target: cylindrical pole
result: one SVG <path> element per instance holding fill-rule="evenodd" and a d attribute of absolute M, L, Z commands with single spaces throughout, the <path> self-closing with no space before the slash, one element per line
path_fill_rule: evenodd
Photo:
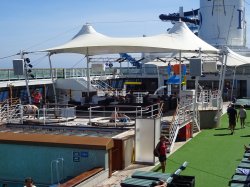
<path fill-rule="evenodd" d="M 179 74 L 180 78 L 179 87 L 179 99 L 181 99 L 181 95 L 182 85 L 182 71 L 181 64 L 182 66 L 181 61 L 181 57 L 182 55 L 180 50 L 179 55 L 179 66 L 180 66 L 179 70 L 180 70 Z"/>
<path fill-rule="evenodd" d="M 31 97 L 28 83 L 28 79 L 27 66 L 26 61 L 25 63 L 25 81 L 26 85 L 27 93 L 29 104 L 32 104 L 31 99 Z M 24 59 L 24 53 L 22 50 L 20 53 L 21 59 Z"/>
<path fill-rule="evenodd" d="M 89 63 L 90 63 L 89 60 L 90 62 L 88 52 L 88 47 L 87 49 L 86 59 L 87 61 L 87 94 L 89 98 L 90 94 L 90 72 Z"/>
<path fill-rule="evenodd" d="M 232 100 L 234 89 L 234 85 L 236 72 L 236 67 L 238 66 L 235 66 L 234 72 L 232 85 L 231 92 L 231 102 Z"/>
<path fill-rule="evenodd" d="M 57 99 L 56 95 L 55 82 L 54 78 L 53 73 L 52 65 L 50 56 L 51 56 L 50 52 L 48 55 L 50 67 L 50 74 L 52 82 L 53 91 L 55 103 L 57 106 Z"/>

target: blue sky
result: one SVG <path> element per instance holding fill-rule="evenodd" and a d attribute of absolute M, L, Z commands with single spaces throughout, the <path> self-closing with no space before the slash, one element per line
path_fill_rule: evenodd
<path fill-rule="evenodd" d="M 125 1 L 117 0 L 1 0 L 0 23 L 0 43 L 1 47 L 0 54 L 0 58 L 17 53 L 21 50 L 34 51 L 63 44 L 69 40 L 80 30 L 81 26 L 87 22 L 91 24 L 99 32 L 111 36 L 142 36 L 143 34 L 150 35 L 159 34 L 165 32 L 172 24 L 160 21 L 159 14 L 177 12 L 180 6 L 184 6 L 184 11 L 195 9 L 199 7 L 199 0 L 123 0 Z M 84 57 L 81 55 L 66 55 L 52 56 L 53 67 L 83 67 L 83 63 L 76 63 Z M 43 56 L 46 54 L 38 54 L 29 56 L 35 67 L 48 67 L 48 60 Z M 12 68 L 12 59 L 18 57 L 14 57 L 0 60 L 0 68 Z"/>

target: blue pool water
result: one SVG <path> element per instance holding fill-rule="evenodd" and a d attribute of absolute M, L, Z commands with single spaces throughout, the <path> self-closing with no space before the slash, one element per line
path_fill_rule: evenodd
<path fill-rule="evenodd" d="M 7 184 L 7 187 L 23 187 L 25 178 L 32 177 L 36 186 L 39 187 L 47 187 L 52 185 L 50 184 L 57 184 L 60 182 L 62 183 L 69 179 L 78 175 L 92 168 L 97 167 L 101 167 L 105 168 L 108 164 L 108 155 L 106 150 L 86 149 L 75 147 L 57 147 L 36 145 L 32 145 L 10 144 L 0 143 L 0 186 L 2 187 L 4 183 Z"/>

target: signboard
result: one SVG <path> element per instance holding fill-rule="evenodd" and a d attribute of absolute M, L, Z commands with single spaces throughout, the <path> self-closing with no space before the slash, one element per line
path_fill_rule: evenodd
<path fill-rule="evenodd" d="M 80 162 L 80 152 L 73 152 L 73 162 Z"/>
<path fill-rule="evenodd" d="M 89 152 L 87 151 L 74 151 L 72 157 L 73 155 L 73 162 L 80 162 L 81 158 L 88 158 L 89 156 Z"/>

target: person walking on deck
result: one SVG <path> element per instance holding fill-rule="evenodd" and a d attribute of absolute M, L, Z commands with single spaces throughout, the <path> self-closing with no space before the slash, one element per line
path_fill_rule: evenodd
<path fill-rule="evenodd" d="M 163 135 L 161 135 L 160 140 L 157 145 L 155 149 L 156 151 L 161 165 L 162 173 L 165 173 L 166 166 L 167 154 L 167 147 L 169 142 L 167 137 Z"/>
<path fill-rule="evenodd" d="M 236 126 L 237 112 L 234 106 L 235 105 L 230 105 L 228 109 L 227 108 L 227 112 L 229 120 L 229 127 L 231 131 L 231 135 L 235 134 L 234 133 L 235 127 Z"/>
<path fill-rule="evenodd" d="M 247 115 L 246 110 L 245 110 L 243 105 L 241 105 L 238 115 L 237 120 L 237 122 L 239 117 L 240 119 L 241 128 L 245 128 L 245 120 L 247 117 Z"/>

